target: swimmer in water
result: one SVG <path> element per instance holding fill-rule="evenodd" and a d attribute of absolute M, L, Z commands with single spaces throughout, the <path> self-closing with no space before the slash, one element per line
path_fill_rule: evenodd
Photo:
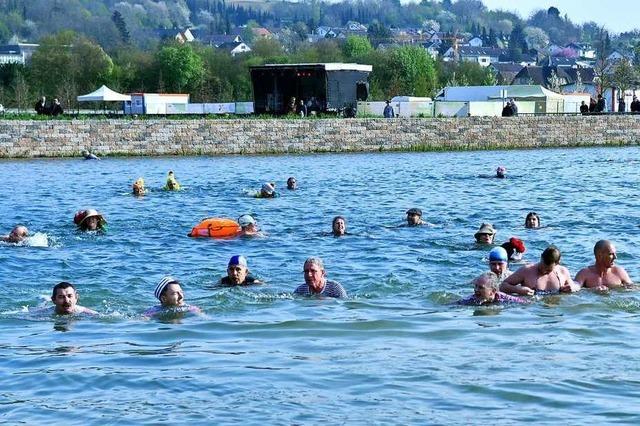
<path fill-rule="evenodd" d="M 345 236 L 343 235 L 348 235 L 347 231 L 346 230 L 346 219 L 342 216 L 337 216 L 333 218 L 332 225 L 332 235 L 336 237 Z"/>
<path fill-rule="evenodd" d="M 507 304 L 511 303 L 518 304 L 528 304 L 530 301 L 521 297 L 513 296 L 498 291 L 498 287 L 499 279 L 497 275 L 492 272 L 486 272 L 473 280 L 474 294 L 455 303 L 462 305 L 469 305 L 476 306 L 498 304 Z"/>
<path fill-rule="evenodd" d="M 474 235 L 477 244 L 493 244 L 495 237 L 497 232 L 491 224 L 487 223 L 482 223 L 479 229 Z"/>
<path fill-rule="evenodd" d="M 308 296 L 314 295 L 337 298 L 347 298 L 347 293 L 340 283 L 326 279 L 326 274 L 323 261 L 317 257 L 309 257 L 304 264 L 304 275 L 305 283 L 297 287 L 294 292 L 295 295 Z"/>
<path fill-rule="evenodd" d="M 181 185 L 179 183 L 176 179 L 173 171 L 171 169 L 168 173 L 166 183 L 163 189 L 169 191 L 178 191 L 181 189 Z"/>
<path fill-rule="evenodd" d="M 580 290 L 580 286 L 572 280 L 571 275 L 566 267 L 560 265 L 561 255 L 560 251 L 554 246 L 550 246 L 541 253 L 540 262 L 533 264 L 523 266 L 503 281 L 500 286 L 500 290 L 506 293 L 527 296 L 533 295 L 537 292 L 548 292 L 552 293 L 565 292 L 575 292 Z"/>
<path fill-rule="evenodd" d="M 290 190 L 296 190 L 297 188 L 297 182 L 294 176 L 287 178 L 287 189 Z"/>
<path fill-rule="evenodd" d="M 241 228 L 241 235 L 251 236 L 255 236 L 260 234 L 256 221 L 251 215 L 245 214 L 238 218 L 237 222 Z"/>
<path fill-rule="evenodd" d="M 100 160 L 100 159 L 97 155 L 93 154 L 86 150 L 82 151 L 82 153 L 85 160 Z"/>
<path fill-rule="evenodd" d="M 496 170 L 496 178 L 506 178 L 506 168 L 503 166 L 499 166 Z"/>
<path fill-rule="evenodd" d="M 146 193 L 145 185 L 144 180 L 141 176 L 133 183 L 132 188 L 133 195 L 138 196 L 144 196 Z"/>
<path fill-rule="evenodd" d="M 153 307 L 144 312 L 144 316 L 154 316 L 167 313 L 201 313 L 201 311 L 198 307 L 185 304 L 183 291 L 180 282 L 171 276 L 164 276 L 156 286 L 154 294 L 161 304 Z"/>
<path fill-rule="evenodd" d="M 278 196 L 278 195 L 275 190 L 275 185 L 272 183 L 267 182 L 263 184 L 260 191 L 255 197 L 258 198 L 274 198 Z"/>
<path fill-rule="evenodd" d="M 99 314 L 95 311 L 77 304 L 79 300 L 79 294 L 72 283 L 66 282 L 60 282 L 54 286 L 52 293 L 51 299 L 54 305 L 52 309 L 52 313 L 59 315 L 83 314 L 96 315 Z"/>
<path fill-rule="evenodd" d="M 502 244 L 501 247 L 505 249 L 507 253 L 508 259 L 510 261 L 521 261 L 526 249 L 525 245 L 523 241 L 515 237 L 511 237 L 508 241 Z"/>
<path fill-rule="evenodd" d="M 0 237 L 0 240 L 7 243 L 12 243 L 16 244 L 26 240 L 29 236 L 29 232 L 27 227 L 20 225 L 16 225 L 11 231 L 8 235 Z"/>
<path fill-rule="evenodd" d="M 616 249 L 612 242 L 605 240 L 600 240 L 595 244 L 594 249 L 595 263 L 580 270 L 576 276 L 575 282 L 583 287 L 603 291 L 632 284 L 632 281 L 625 269 L 614 264 L 617 258 Z"/>
<path fill-rule="evenodd" d="M 525 228 L 532 229 L 538 228 L 541 226 L 540 219 L 539 215 L 537 213 L 533 212 L 529 212 L 526 217 L 525 219 L 525 223 L 524 224 Z"/>
<path fill-rule="evenodd" d="M 76 213 L 74 217 L 74 222 L 78 227 L 82 231 L 106 231 L 106 225 L 107 223 L 103 216 L 97 210 L 93 209 L 88 209 L 86 210 L 81 210 Z"/>
<path fill-rule="evenodd" d="M 247 260 L 244 256 L 236 255 L 230 258 L 227 269 L 227 276 L 220 279 L 217 286 L 244 286 L 258 284 L 263 284 L 249 272 Z"/>
<path fill-rule="evenodd" d="M 496 275 L 501 281 L 505 279 L 513 273 L 513 272 L 508 269 L 508 262 L 509 260 L 507 252 L 504 248 L 500 247 L 494 247 L 489 253 L 489 263 L 490 271 Z"/>
<path fill-rule="evenodd" d="M 412 208 L 408 210 L 407 210 L 406 214 L 407 226 L 413 227 L 414 226 L 424 225 L 425 223 L 422 219 L 422 210 L 418 208 Z"/>

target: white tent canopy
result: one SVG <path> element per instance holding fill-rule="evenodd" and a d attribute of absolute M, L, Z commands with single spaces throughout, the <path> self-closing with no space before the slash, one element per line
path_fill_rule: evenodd
<path fill-rule="evenodd" d="M 78 102 L 95 102 L 118 101 L 131 101 L 131 96 L 127 95 L 121 94 L 110 89 L 107 86 L 103 85 L 100 88 L 93 92 L 85 95 L 78 96 L 77 99 Z"/>

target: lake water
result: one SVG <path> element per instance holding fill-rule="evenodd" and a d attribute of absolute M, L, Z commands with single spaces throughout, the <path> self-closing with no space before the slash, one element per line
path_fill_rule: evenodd
<path fill-rule="evenodd" d="M 619 261 L 636 281 L 640 275 L 638 187 L 640 158 L 639 148 L 612 148 L 493 152 L 368 154 L 244 157 L 128 158 L 97 161 L 61 160 L 4 161 L 0 163 L 0 225 L 6 234 L 15 223 L 23 223 L 49 241 L 47 247 L 16 247 L 0 243 L 0 268 L 3 286 L 0 308 L 0 421 L 4 424 L 224 423 L 265 424 L 447 424 L 539 422 L 543 424 L 640 423 L 640 292 L 620 290 L 604 296 L 588 292 L 537 299 L 532 305 L 497 308 L 455 307 L 449 303 L 471 293 L 470 279 L 487 269 L 486 249 L 473 245 L 473 235 L 482 222 L 491 222 L 498 230 L 497 243 L 516 235 L 527 243 L 526 261 L 536 261 L 544 248 L 553 242 L 563 251 L 563 262 L 573 274 L 593 261 L 593 243 L 603 237 L 617 244 Z M 188 302 L 200 306 L 206 314 L 169 322 L 143 319 L 141 312 L 155 304 L 152 290 L 165 273 L 181 278 Z M 268 237 L 222 241 L 186 238 L 190 228 L 206 216 L 238 217 L 242 213 L 253 213 Z M 346 301 L 293 299 L 291 292 L 302 280 L 303 259 L 313 254 L 325 259 L 328 277 L 342 283 L 350 295 Z M 63 279 L 75 283 L 81 295 L 81 304 L 103 313 L 100 318 L 54 319 L 26 311 L 47 304 L 52 286 Z M 258 288 L 214 290 L 209 287 L 224 274 L 230 255 L 246 254 L 252 271 L 268 283 Z M 78 234 L 72 221 L 75 210 L 91 207 L 104 213 L 110 225 L 107 235 Z M 421 207 L 432 227 L 399 227 L 409 207 Z M 275 199 L 255 199 L 246 194 L 266 181 L 276 181 L 282 196 Z M 321 235 L 330 230 L 333 215 L 347 216 L 349 236 L 338 239 Z M 160 191 L 169 168 L 186 189 L 176 194 Z M 152 193 L 141 199 L 129 195 L 132 182 L 142 175 Z M 538 211 L 544 228 L 523 230 L 525 214 Z M 499 164 L 508 167 L 508 180 L 488 178 Z M 300 188 L 293 193 L 282 189 L 288 176 L 297 176 Z"/>

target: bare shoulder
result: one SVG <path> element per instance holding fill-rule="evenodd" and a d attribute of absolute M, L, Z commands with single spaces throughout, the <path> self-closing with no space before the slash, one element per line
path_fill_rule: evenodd
<path fill-rule="evenodd" d="M 88 308 L 81 306 L 77 306 L 77 313 L 91 315 L 98 315 L 98 312 Z"/>
<path fill-rule="evenodd" d="M 624 283 L 629 284 L 633 282 L 627 272 L 623 267 L 616 265 L 612 268 L 613 270 L 615 275 L 619 277 L 623 282 Z"/>

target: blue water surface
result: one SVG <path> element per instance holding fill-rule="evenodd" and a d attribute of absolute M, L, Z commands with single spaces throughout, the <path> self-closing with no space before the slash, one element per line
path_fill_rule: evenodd
<path fill-rule="evenodd" d="M 133 424 L 137 423 L 198 424 L 407 424 L 539 423 L 544 424 L 639 424 L 640 294 L 632 290 L 544 297 L 529 306 L 477 308 L 451 306 L 451 302 L 471 293 L 470 279 L 487 269 L 487 249 L 474 245 L 472 236 L 483 221 L 498 228 L 497 243 L 516 235 L 527 243 L 526 261 L 534 262 L 549 244 L 557 244 L 572 275 L 593 261 L 593 244 L 604 237 L 616 242 L 619 261 L 636 281 L 640 275 L 638 188 L 640 148 L 440 153 L 338 154 L 288 156 L 129 158 L 4 161 L 0 163 L 0 228 L 7 234 L 16 222 L 47 238 L 47 247 L 18 247 L 0 243 L 0 274 L 3 286 L 0 310 L 0 422 L 6 424 Z M 201 307 L 205 314 L 172 321 L 147 320 L 140 314 L 154 303 L 154 284 L 166 273 L 181 279 L 188 303 Z M 266 237 L 218 241 L 187 238 L 188 231 L 205 216 L 236 217 L 246 212 L 255 216 Z M 341 282 L 350 294 L 346 301 L 295 299 L 291 293 L 302 281 L 303 259 L 313 255 L 324 258 L 329 278 Z M 64 279 L 77 285 L 83 305 L 101 312 L 99 318 L 53 318 L 32 313 L 38 306 L 48 306 L 52 286 Z M 248 256 L 250 268 L 267 285 L 241 289 L 212 289 L 233 254 Z M 105 235 L 79 234 L 71 218 L 81 208 L 95 208 L 105 214 L 109 229 Z M 431 226 L 415 228 L 399 227 L 410 207 L 420 207 Z M 275 181 L 282 195 L 274 199 L 255 199 L 248 194 L 266 181 Z M 345 215 L 350 235 L 341 239 L 326 236 L 335 215 Z M 161 191 L 168 170 L 173 170 L 185 189 L 174 193 Z M 151 193 L 140 199 L 130 195 L 131 183 L 143 176 Z M 544 227 L 535 231 L 522 228 L 528 211 L 539 212 Z M 296 176 L 300 187 L 295 193 L 284 189 L 287 176 Z M 490 178 L 499 164 L 507 167 L 508 179 Z"/>

